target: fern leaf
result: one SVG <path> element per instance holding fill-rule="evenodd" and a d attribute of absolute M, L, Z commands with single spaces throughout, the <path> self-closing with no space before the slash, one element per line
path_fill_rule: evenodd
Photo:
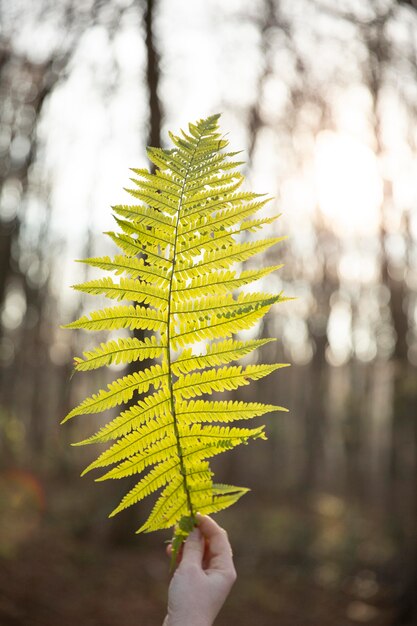
<path fill-rule="evenodd" d="M 237 181 L 230 177 L 228 178 L 231 180 L 222 186 L 218 187 L 213 192 L 213 189 L 206 189 L 205 181 L 198 184 L 191 184 L 188 188 L 188 197 L 184 203 L 184 207 L 193 206 L 197 203 L 203 205 L 207 200 L 212 198 L 213 193 L 217 194 L 221 196 L 226 196 L 227 194 L 235 192 L 241 185 L 243 181 L 243 177 L 239 177 Z"/>
<path fill-rule="evenodd" d="M 227 246 L 233 245 L 236 241 L 236 236 L 247 231 L 254 232 L 266 224 L 270 224 L 279 216 L 278 215 L 267 218 L 242 222 L 241 227 L 231 231 L 223 228 L 214 229 L 208 234 L 202 237 L 200 233 L 195 237 L 180 241 L 178 240 L 177 248 L 179 261 L 190 260 L 194 261 L 202 246 L 206 252 L 213 250 L 218 250 Z"/>
<path fill-rule="evenodd" d="M 149 261 L 152 261 L 152 264 L 169 272 L 172 270 L 172 263 L 167 259 L 163 258 L 153 246 L 146 246 L 146 244 L 139 241 L 126 234 L 122 233 L 117 234 L 110 231 L 105 233 L 120 247 L 122 251 L 126 252 L 127 256 L 144 255 L 145 253 Z"/>
<path fill-rule="evenodd" d="M 132 330 L 137 329 L 153 331 L 165 331 L 167 324 L 167 315 L 157 310 L 147 309 L 143 307 L 130 305 L 108 308 L 90 313 L 90 317 L 84 316 L 73 322 L 63 326 L 63 328 L 70 329 L 80 329 L 98 331 L 107 330 L 130 329 Z"/>
<path fill-rule="evenodd" d="M 213 484 L 213 501 L 208 505 L 202 507 L 200 512 L 203 514 L 209 514 L 218 512 L 234 504 L 244 495 L 249 492 L 249 489 L 216 484 Z"/>
<path fill-rule="evenodd" d="M 281 293 L 238 292 L 241 287 L 262 279 L 282 266 L 276 264 L 263 268 L 236 270 L 236 266 L 269 249 L 284 239 L 276 236 L 252 240 L 247 237 L 273 222 L 278 216 L 265 217 L 259 213 L 270 199 L 266 195 L 244 190 L 236 152 L 226 152 L 227 142 L 218 129 L 219 114 L 189 125 L 188 131 L 170 135 L 171 149 L 148 148 L 148 157 L 156 168 L 154 174 L 145 169 L 133 169 L 132 188 L 126 190 L 139 201 L 132 205 L 123 204 L 112 207 L 118 231 L 106 233 L 121 252 L 113 256 L 93 257 L 80 261 L 120 277 L 117 282 L 108 276 L 74 285 L 75 289 L 84 293 L 134 302 L 91 312 L 68 324 L 64 328 L 100 331 L 126 329 L 147 331 L 151 336 L 110 338 L 73 359 L 76 371 L 87 371 L 114 364 L 140 363 L 146 359 L 157 359 L 161 362 L 120 377 L 84 400 L 67 414 L 63 422 L 81 414 L 93 414 L 131 402 L 92 435 L 72 445 L 110 442 L 107 447 L 82 473 L 105 468 L 98 481 L 138 476 L 137 482 L 109 515 L 114 515 L 156 492 L 160 492 L 148 518 L 139 530 L 144 532 L 176 526 L 174 554 L 195 522 L 196 511 L 212 514 L 234 503 L 249 489 L 214 482 L 209 460 L 250 440 L 266 438 L 264 425 L 247 426 L 249 420 L 273 411 L 286 411 L 281 407 L 268 404 L 230 400 L 208 400 L 200 396 L 234 390 L 268 375 L 287 364 L 268 364 L 230 365 L 274 340 L 262 339 L 241 340 L 235 335 L 252 327 L 277 303 L 285 300 Z"/>
<path fill-rule="evenodd" d="M 174 511 L 174 519 L 181 519 L 187 511 L 187 497 L 183 481 L 180 477 L 176 476 L 176 478 L 169 483 L 162 492 L 152 510 L 145 524 L 140 527 L 137 532 L 152 532 L 150 531 L 161 529 L 166 527 L 164 523 L 168 517 L 168 515 Z"/>
<path fill-rule="evenodd" d="M 252 216 L 255 211 L 259 211 L 271 199 L 267 199 L 261 202 L 254 202 L 246 204 L 243 209 L 240 205 L 233 208 L 217 211 L 213 216 L 211 212 L 207 217 L 198 213 L 194 217 L 190 217 L 188 220 L 184 220 L 182 225 L 178 229 L 178 240 L 180 244 L 184 238 L 185 240 L 197 230 L 202 234 L 209 233 L 234 226 L 247 217 Z"/>
<path fill-rule="evenodd" d="M 108 479 L 119 479 L 138 474 L 148 467 L 153 465 L 156 467 L 168 464 L 172 466 L 175 471 L 179 466 L 179 459 L 175 452 L 176 444 L 174 439 L 169 439 L 168 436 L 164 438 L 164 446 L 155 445 L 155 440 L 152 445 L 148 447 L 146 454 L 140 453 L 128 455 L 124 460 L 120 459 L 115 461 L 116 466 L 101 477 L 96 478 L 96 483 Z M 113 460 L 111 458 L 108 462 L 104 459 L 101 467 L 112 464 Z M 86 468 L 85 473 L 91 469 L 97 468 L 99 460 L 97 458 L 96 465 Z"/>
<path fill-rule="evenodd" d="M 118 300 L 131 300 L 142 303 L 151 305 L 164 311 L 168 305 L 167 292 L 158 287 L 154 287 L 142 282 L 135 280 L 122 278 L 119 283 L 114 283 L 112 279 L 107 277 L 102 279 L 94 280 L 81 284 L 73 285 L 74 289 L 93 295 L 103 295 L 110 298 Z"/>
<path fill-rule="evenodd" d="M 176 459 L 170 458 L 169 460 L 159 464 L 155 467 L 140 481 L 130 491 L 122 500 L 120 504 L 110 513 L 109 517 L 113 516 L 122 510 L 136 503 L 153 492 L 170 482 L 176 477 L 176 471 L 178 463 Z"/>
<path fill-rule="evenodd" d="M 183 164 L 179 163 L 174 157 L 173 159 L 172 151 L 164 150 L 159 148 L 155 148 L 149 147 L 147 150 L 147 155 L 150 161 L 158 168 L 163 172 L 167 171 L 178 177 L 178 180 L 183 181 L 186 171 Z"/>
<path fill-rule="evenodd" d="M 212 272 L 202 275 L 198 275 L 187 282 L 183 281 L 177 279 L 173 281 L 172 293 L 176 301 L 184 301 L 207 296 L 214 296 L 222 294 L 229 293 L 233 290 L 256 281 L 281 268 L 282 264 L 257 270 L 245 270 L 238 276 L 235 271 L 225 270 L 218 272 Z"/>
<path fill-rule="evenodd" d="M 231 188 L 235 189 L 243 183 L 244 178 L 239 172 L 226 172 L 228 173 L 206 176 L 198 176 L 185 186 L 185 190 L 187 194 L 187 198 L 191 198 L 202 189 L 206 189 L 217 190 L 218 193 L 223 193 Z M 210 193 L 208 197 L 212 197 Z"/>
<path fill-rule="evenodd" d="M 192 302 L 191 301 L 176 303 L 174 300 L 174 306 L 171 312 L 177 314 L 178 318 L 181 322 L 194 323 L 208 315 L 232 315 L 237 311 L 244 311 L 249 312 L 265 306 L 271 305 L 280 299 L 280 295 L 269 294 L 265 293 L 253 293 L 247 294 L 241 293 L 235 298 L 231 295 L 225 295 L 222 297 L 214 297 L 210 296 L 205 298 L 197 299 Z"/>
<path fill-rule="evenodd" d="M 170 202 L 176 198 L 179 199 L 181 195 L 181 186 L 174 184 L 168 184 L 166 180 L 163 181 L 153 174 L 148 173 L 148 178 L 144 174 L 140 174 L 140 178 L 138 179 L 131 178 L 131 181 L 139 188 L 135 190 L 140 194 L 142 192 L 147 195 L 150 193 L 152 194 L 156 194 L 159 200 L 161 193 Z M 175 216 L 175 204 L 172 212 Z M 148 202 L 149 197 L 145 197 L 145 201 Z"/>
<path fill-rule="evenodd" d="M 249 438 L 261 438 L 265 439 L 264 426 L 256 428 L 245 428 L 218 426 L 216 425 L 203 426 L 200 424 L 192 424 L 191 427 L 188 425 L 182 427 L 180 435 L 186 450 L 187 444 L 187 440 L 190 439 L 193 446 L 196 437 L 200 443 L 206 441 L 221 445 L 225 440 L 226 442 L 238 439 L 241 443 L 246 443 Z"/>
<path fill-rule="evenodd" d="M 117 205 L 112 207 L 115 213 L 135 223 L 140 224 L 154 228 L 158 227 L 171 235 L 175 230 L 175 225 L 173 221 L 173 217 L 165 214 L 162 212 L 146 205 L 138 205 L 134 206 L 130 205 Z"/>
<path fill-rule="evenodd" d="M 262 346 L 276 340 L 274 339 L 263 339 L 259 340 L 240 341 L 228 340 L 215 343 L 208 347 L 206 354 L 200 355 L 193 355 L 191 349 L 184 350 L 172 365 L 172 370 L 175 375 L 186 374 L 197 369 L 203 369 L 207 367 L 226 364 L 239 359 L 247 355 L 254 350 Z"/>
<path fill-rule="evenodd" d="M 161 211 L 165 211 L 170 214 L 175 215 L 176 209 L 175 202 L 168 199 L 166 195 L 159 194 L 151 189 L 147 190 L 142 188 L 138 190 L 132 189 L 127 189 L 125 190 L 135 197 L 147 203 L 152 207 L 157 209 Z"/>
<path fill-rule="evenodd" d="M 155 223 L 152 227 L 143 225 L 143 222 L 133 222 L 126 220 L 115 218 L 116 222 L 127 235 L 135 235 L 139 241 L 145 245 L 147 250 L 152 248 L 157 251 L 159 246 L 163 251 L 174 242 L 175 234 L 172 229 L 164 229 L 159 223 L 156 229 Z"/>
<path fill-rule="evenodd" d="M 101 390 L 97 393 L 86 399 L 69 413 L 64 419 L 64 422 L 76 415 L 95 413 L 103 411 L 113 407 L 119 404 L 126 403 L 132 398 L 134 392 L 142 393 L 147 391 L 152 384 L 156 388 L 160 386 L 167 373 L 165 369 L 159 365 L 154 365 L 149 368 L 121 378 L 108 385 L 108 390 Z"/>
<path fill-rule="evenodd" d="M 178 402 L 177 415 L 180 422 L 192 423 L 209 422 L 228 422 L 251 419 L 263 415 L 268 412 L 277 411 L 288 411 L 284 407 L 259 403 L 251 403 L 235 401 L 215 401 L 191 400 L 188 402 Z"/>
<path fill-rule="evenodd" d="M 191 398 L 199 395 L 213 393 L 213 391 L 220 392 L 227 390 L 231 391 L 241 386 L 249 384 L 249 380 L 257 380 L 271 373 L 284 365 L 275 363 L 274 365 L 250 365 L 245 368 L 238 366 L 233 366 L 197 372 L 183 376 L 181 375 L 173 385 L 174 393 L 176 398 Z"/>
<path fill-rule="evenodd" d="M 209 272 L 213 270 L 222 268 L 226 269 L 235 263 L 245 261 L 252 257 L 254 254 L 264 252 L 270 247 L 282 241 L 285 237 L 272 238 L 255 242 L 247 242 L 226 247 L 221 247 L 217 250 L 211 250 L 205 254 L 203 260 L 196 263 L 185 258 L 179 266 L 179 270 L 176 274 L 178 279 L 189 278 Z"/>
<path fill-rule="evenodd" d="M 117 255 L 112 259 L 107 256 L 103 257 L 89 258 L 78 261 L 106 271 L 113 271 L 117 276 L 124 273 L 133 278 L 139 278 L 144 281 L 165 289 L 169 286 L 169 280 L 163 270 L 155 266 L 145 265 L 144 260 L 133 257 L 129 257 Z"/>
<path fill-rule="evenodd" d="M 266 306 L 238 311 L 227 317 L 214 315 L 208 319 L 200 320 L 193 320 L 190 324 L 183 322 L 179 324 L 179 331 L 171 336 L 172 349 L 177 350 L 189 344 L 209 339 L 215 339 L 221 337 L 229 337 L 239 331 L 249 329 L 263 317 L 271 307 L 272 303 L 268 303 Z"/>
<path fill-rule="evenodd" d="M 104 343 L 92 350 L 84 353 L 84 358 L 74 357 L 76 371 L 83 371 L 92 370 L 104 366 L 112 364 L 129 363 L 133 361 L 141 361 L 145 359 L 151 359 L 159 357 L 166 346 L 158 343 L 156 337 L 152 336 L 151 338 L 146 338 L 142 341 L 136 338 L 122 338 Z"/>
<path fill-rule="evenodd" d="M 170 422 L 168 415 L 165 415 L 153 421 L 150 420 L 145 424 L 133 430 L 126 435 L 120 438 L 85 469 L 83 473 L 86 473 L 92 469 L 108 466 L 114 463 L 119 463 L 136 455 L 140 457 L 141 464 L 145 467 L 166 458 L 165 451 L 170 450 L 173 441 L 175 445 L 175 438 L 172 438 L 169 426 Z"/>
<path fill-rule="evenodd" d="M 142 179 L 147 181 L 157 190 L 165 190 L 178 198 L 181 196 L 181 191 L 182 187 L 181 182 L 176 180 L 159 170 L 157 170 L 154 174 L 143 168 L 140 169 L 132 168 L 133 172 Z M 137 182 L 133 179 L 134 182 Z"/>
<path fill-rule="evenodd" d="M 124 411 L 104 426 L 95 434 L 85 440 L 71 445 L 83 445 L 100 442 L 101 443 L 106 442 L 112 439 L 116 439 L 126 434 L 144 424 L 151 419 L 161 417 L 170 413 L 170 396 L 164 386 L 163 388 L 150 396 L 145 397 L 130 408 Z"/>
<path fill-rule="evenodd" d="M 217 213 L 222 210 L 230 210 L 234 208 L 241 209 L 243 204 L 247 202 L 253 201 L 264 196 L 264 194 L 257 194 L 250 192 L 241 192 L 237 193 L 230 193 L 225 196 L 216 195 L 212 198 L 203 203 L 199 200 L 194 198 L 187 210 L 182 221 L 187 225 L 193 219 L 197 218 L 209 217 Z"/>

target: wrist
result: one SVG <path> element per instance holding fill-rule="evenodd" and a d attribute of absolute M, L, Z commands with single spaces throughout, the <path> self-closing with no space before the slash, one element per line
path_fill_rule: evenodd
<path fill-rule="evenodd" d="M 174 616 L 167 615 L 163 623 L 163 626 L 213 626 L 213 622 L 200 619 L 195 620 L 187 618 L 186 619 L 178 618 Z"/>

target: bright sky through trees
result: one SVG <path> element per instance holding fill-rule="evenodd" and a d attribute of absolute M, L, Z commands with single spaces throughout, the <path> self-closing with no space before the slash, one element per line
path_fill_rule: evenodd
<path fill-rule="evenodd" d="M 248 188 L 272 194 L 277 200 L 267 209 L 284 214 L 274 227 L 277 234 L 290 234 L 285 254 L 293 261 L 294 275 L 282 273 L 275 279 L 283 289 L 287 279 L 298 299 L 292 304 L 291 315 L 300 316 L 304 330 L 295 329 L 290 343 L 302 342 L 305 356 L 313 354 L 306 341 L 310 298 L 316 278 L 326 284 L 329 275 L 322 276 L 323 267 L 332 268 L 334 283 L 352 294 L 341 307 L 332 303 L 331 327 L 341 330 L 342 309 L 346 309 L 345 326 L 358 284 L 367 287 L 363 299 L 374 297 L 381 274 L 381 245 L 398 265 L 400 274 L 404 271 L 405 219 L 413 242 L 417 242 L 417 169 L 412 146 L 417 140 L 409 105 L 417 96 L 410 52 L 417 44 L 413 15 L 398 7 L 384 33 L 390 60 L 379 65 L 372 84 L 370 72 L 373 31 L 366 26 L 374 13 L 370 4 L 347 0 L 339 6 L 308 0 L 283 0 L 275 5 L 257 0 L 221 1 L 162 0 L 155 15 L 154 35 L 161 62 L 159 93 L 163 110 L 162 137 L 191 120 L 222 111 L 221 124 L 233 149 L 243 150 L 242 159 L 247 161 Z M 49 234 L 51 245 L 65 259 L 53 281 L 66 304 L 72 296 L 67 286 L 80 280 L 83 268 L 70 260 L 83 255 L 88 240 L 92 254 L 113 254 L 113 246 L 100 232 L 114 229 L 110 205 L 131 201 L 122 188 L 129 185 L 129 168 L 147 166 L 145 150 L 148 133 L 145 36 L 137 5 L 127 0 L 115 0 L 114 6 L 125 6 L 123 14 L 111 29 L 106 24 L 106 14 L 79 34 L 66 72 L 47 99 L 37 130 L 39 137 L 37 172 L 41 172 L 49 193 L 47 203 L 34 193 L 27 195 L 23 237 L 35 239 L 49 202 L 50 210 Z M 35 3 L 10 3 L 23 25 L 16 45 L 22 54 L 47 57 L 47 50 L 59 49 L 61 39 L 53 34 L 67 28 L 58 6 L 41 20 Z M 11 218 L 16 205 L 8 186 L 3 193 L 3 208 Z M 408 282 L 417 281 L 417 265 L 411 252 Z M 25 149 L 24 137 L 13 140 L 13 151 Z M 365 320 L 373 303 L 367 302 L 362 311 Z M 349 8 L 355 19 L 343 18 L 342 13 Z M 391 194 L 382 207 L 382 190 Z M 375 2 L 375 10 L 384 6 L 383 0 Z M 387 232 L 381 239 L 381 219 Z"/>
<path fill-rule="evenodd" d="M 375 235 L 379 226 L 382 197 L 382 182 L 375 153 L 364 143 L 345 133 L 337 133 L 329 131 L 323 131 L 318 134 L 316 141 L 314 166 L 315 172 L 316 190 L 318 203 L 329 223 L 340 237 L 349 236 L 353 234 L 368 235 Z"/>

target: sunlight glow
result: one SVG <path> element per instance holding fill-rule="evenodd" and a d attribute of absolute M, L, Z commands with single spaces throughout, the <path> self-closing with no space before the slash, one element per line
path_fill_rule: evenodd
<path fill-rule="evenodd" d="M 316 141 L 314 168 L 318 202 L 325 217 L 334 231 L 339 235 L 368 235 L 374 233 L 378 227 L 380 216 L 380 207 L 382 200 L 382 182 L 378 169 L 376 156 L 367 145 L 347 134 L 324 131 L 318 134 Z"/>

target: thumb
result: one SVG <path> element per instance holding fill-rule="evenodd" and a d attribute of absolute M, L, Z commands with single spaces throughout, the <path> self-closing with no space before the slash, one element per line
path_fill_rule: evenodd
<path fill-rule="evenodd" d="M 201 533 L 199 529 L 195 528 L 188 536 L 184 544 L 181 565 L 197 565 L 201 568 L 204 552 L 204 547 Z"/>

